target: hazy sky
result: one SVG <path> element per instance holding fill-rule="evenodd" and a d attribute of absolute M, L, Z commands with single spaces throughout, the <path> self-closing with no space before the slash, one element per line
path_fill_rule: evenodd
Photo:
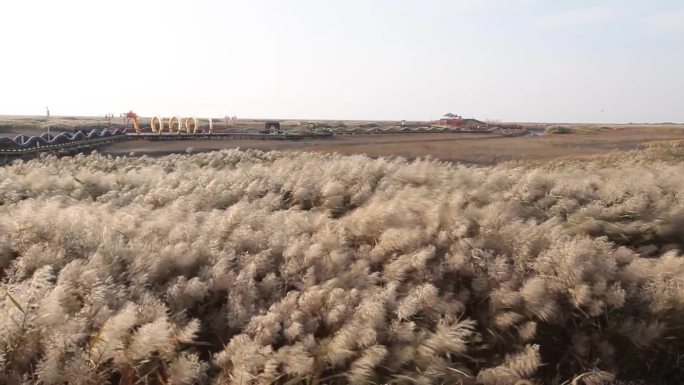
<path fill-rule="evenodd" d="M 471 117 L 518 121 L 635 122 L 684 121 L 684 1 L 581 0 L 346 0 L 158 1 L 136 0 L 0 0 L 0 114 L 43 114 L 47 105 L 53 115 L 90 115 L 117 114 L 131 109 L 144 116 L 181 114 L 199 117 L 233 115 L 240 117 L 361 119 L 432 119 L 449 111 Z"/>

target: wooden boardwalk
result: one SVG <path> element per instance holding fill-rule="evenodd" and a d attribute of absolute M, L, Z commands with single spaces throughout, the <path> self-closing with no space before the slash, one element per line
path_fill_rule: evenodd
<path fill-rule="evenodd" d="M 0 165 L 8 164 L 17 159 L 27 160 L 35 158 L 42 153 L 52 153 L 60 155 L 67 155 L 92 151 L 100 147 L 121 141 L 136 140 L 164 141 L 171 140 L 232 140 L 245 139 L 268 140 L 295 140 L 328 138 L 333 134 L 271 134 L 240 132 L 221 133 L 164 133 L 160 134 L 148 133 L 128 133 L 100 138 L 86 139 L 60 144 L 43 144 L 37 143 L 36 146 L 25 148 L 20 147 L 0 149 Z"/>
<path fill-rule="evenodd" d="M 38 145 L 34 147 L 27 148 L 7 149 L 0 149 L 0 165 L 8 164 L 17 159 L 28 160 L 38 157 L 42 153 L 54 153 L 60 155 L 66 155 L 91 151 L 101 146 L 112 144 L 126 139 L 126 135 L 118 135 L 101 138 L 86 139 L 62 144 L 44 145 Z"/>

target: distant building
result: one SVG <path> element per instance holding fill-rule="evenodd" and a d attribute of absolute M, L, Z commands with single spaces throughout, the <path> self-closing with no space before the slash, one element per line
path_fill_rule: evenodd
<path fill-rule="evenodd" d="M 488 123 L 475 119 L 466 118 L 466 120 L 459 115 L 450 114 L 437 121 L 432 123 L 433 125 L 442 126 L 446 126 L 471 131 L 484 130 L 488 129 Z"/>

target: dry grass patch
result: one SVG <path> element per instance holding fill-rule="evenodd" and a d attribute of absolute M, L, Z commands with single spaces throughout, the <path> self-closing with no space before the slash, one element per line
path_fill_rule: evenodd
<path fill-rule="evenodd" d="M 98 155 L 42 159 L 0 168 L 0 380 L 8 384 L 135 384 L 363 384 L 367 383 L 424 384 L 604 383 L 617 379 L 680 382 L 684 342 L 684 261 L 680 253 L 684 239 L 683 165 L 675 156 L 679 150 L 661 147 L 620 157 L 558 163 L 549 166 L 509 165 L 474 168 L 426 160 L 378 159 L 356 156 L 228 151 L 157 158 L 110 158 Z"/>

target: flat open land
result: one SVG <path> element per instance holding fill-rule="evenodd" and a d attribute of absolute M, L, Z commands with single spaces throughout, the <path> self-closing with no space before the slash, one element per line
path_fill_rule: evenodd
<path fill-rule="evenodd" d="M 335 152 L 343 154 L 366 154 L 372 157 L 389 156 L 402 156 L 411 159 L 429 156 L 447 161 L 486 165 L 515 160 L 544 160 L 600 154 L 643 148 L 653 142 L 684 140 L 684 124 L 624 124 L 620 125 L 562 124 L 571 134 L 549 134 L 530 136 L 506 136 L 489 134 L 437 133 L 405 133 L 362 135 L 338 135 L 326 139 L 294 141 L 272 140 L 224 140 L 160 141 L 132 140 L 101 148 L 100 152 L 114 155 L 143 154 L 158 156 L 172 153 L 201 152 L 232 148 L 289 151 Z M 113 127 L 123 127 L 123 119 L 116 117 L 110 123 L 101 117 L 0 116 L 0 136 L 39 135 L 49 127 L 54 133 L 65 130 Z M 400 121 L 278 120 L 284 129 L 291 129 L 312 123 L 319 127 L 325 127 L 337 132 L 352 128 L 376 127 L 381 128 L 398 128 Z M 257 131 L 263 129 L 264 121 L 255 119 L 238 119 L 233 127 L 222 119 L 213 118 L 215 131 L 243 129 Z M 553 123 L 512 123 L 517 126 L 542 134 Z M 405 122 L 412 127 L 425 126 L 429 122 Z M 142 128 L 149 130 L 149 118 L 141 118 Z M 199 123 L 205 130 L 208 125 L 208 119 L 200 119 Z"/>
<path fill-rule="evenodd" d="M 684 126 L 655 127 L 636 126 L 631 127 L 604 129 L 599 132 L 571 134 L 554 134 L 537 136 L 509 137 L 486 134 L 463 134 L 447 133 L 338 136 L 328 139 L 297 141 L 267 140 L 240 140 L 228 141 L 208 140 L 186 141 L 149 141 L 145 140 L 121 142 L 107 148 L 103 148 L 101 152 L 116 155 L 122 155 L 134 152 L 138 154 L 161 155 L 177 152 L 185 152 L 189 147 L 194 152 L 232 148 L 289 151 L 335 152 L 345 154 L 366 154 L 372 157 L 387 156 L 401 156 L 411 158 L 431 156 L 442 160 L 478 164 L 492 164 L 513 160 L 540 160 L 607 153 L 613 151 L 624 151 L 642 148 L 652 142 L 676 140 L 684 140 Z"/>

